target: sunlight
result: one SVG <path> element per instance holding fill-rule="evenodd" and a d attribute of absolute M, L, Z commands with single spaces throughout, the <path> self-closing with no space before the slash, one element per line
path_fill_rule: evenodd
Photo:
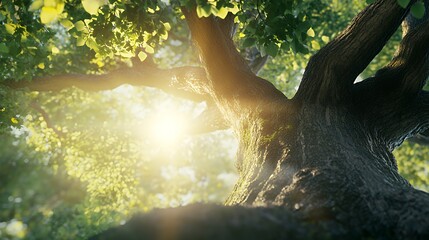
<path fill-rule="evenodd" d="M 150 119 L 149 124 L 149 134 L 151 139 L 157 143 L 166 144 L 171 144 L 177 142 L 185 133 L 186 126 L 184 117 L 177 112 L 171 111 L 166 112 L 161 112 L 156 114 Z"/>

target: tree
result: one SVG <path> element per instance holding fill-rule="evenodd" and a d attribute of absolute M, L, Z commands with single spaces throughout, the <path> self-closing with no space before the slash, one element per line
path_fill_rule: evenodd
<path fill-rule="evenodd" d="M 95 76 L 89 82 L 85 75 L 69 74 L 35 78 L 30 82 L 6 83 L 12 87 L 28 87 L 35 90 L 59 90 L 73 85 L 86 90 L 109 89 L 124 83 L 158 87 L 170 93 L 201 101 L 208 101 L 207 108 L 196 124 L 195 132 L 203 132 L 228 126 L 232 128 L 239 141 L 237 164 L 240 176 L 226 204 L 236 207 L 196 206 L 167 211 L 161 211 L 135 218 L 122 228 L 111 230 L 97 237 L 106 238 L 126 234 L 130 237 L 142 233 L 149 237 L 187 239 L 191 237 L 201 239 L 238 237 L 277 239 L 292 236 L 330 238 L 350 236 L 357 238 L 410 238 L 423 239 L 429 235 L 429 195 L 412 187 L 398 172 L 396 161 L 391 152 L 407 138 L 418 135 L 422 138 L 429 127 L 428 93 L 423 90 L 428 73 L 427 53 L 428 23 L 417 21 L 411 15 L 404 21 L 411 8 L 417 17 L 424 8 L 421 1 L 399 1 L 402 6 L 393 0 L 378 0 L 368 6 L 352 20 L 351 24 L 310 58 L 295 96 L 289 99 L 271 83 L 256 75 L 265 59 L 262 54 L 276 55 L 280 48 L 291 49 L 297 52 L 306 52 L 307 36 L 314 35 L 308 26 L 307 18 L 311 12 L 300 11 L 308 2 L 301 3 L 269 1 L 263 4 L 256 3 L 258 11 L 248 11 L 255 3 L 232 4 L 227 1 L 182 2 L 181 8 L 198 49 L 204 67 L 178 67 L 166 70 L 158 67 L 152 62 L 132 61 L 132 67 L 121 67 L 104 74 Z M 249 48 L 240 55 L 232 39 L 235 33 L 234 15 L 239 5 L 244 11 L 238 18 L 264 10 L 264 24 L 271 27 L 262 34 L 272 34 L 261 39 L 251 22 L 246 30 L 249 36 L 244 42 L 255 41 L 260 45 L 258 50 Z M 127 59 L 127 51 L 139 51 L 138 56 L 142 61 L 153 51 L 153 46 L 162 39 L 169 25 L 162 21 L 161 27 L 138 18 L 139 6 L 125 4 L 128 20 L 145 22 L 136 30 L 144 32 L 141 46 L 123 50 L 119 55 Z M 106 64 L 96 60 L 106 56 L 114 56 L 115 48 L 100 50 L 101 43 L 94 40 L 93 35 L 106 36 L 106 43 L 115 28 L 107 28 L 98 21 L 75 23 L 77 44 L 85 44 L 97 53 L 94 59 L 99 66 Z M 403 21 L 406 27 L 405 34 L 393 59 L 373 76 L 359 82 L 355 80 L 380 51 Z M 47 22 L 47 8 L 46 2 L 41 11 L 41 20 Z M 101 4 L 95 7 L 83 4 L 87 12 L 96 13 Z M 213 223 L 217 229 L 201 231 L 201 227 Z M 83 30 L 87 24 L 95 30 L 91 34 Z M 146 6 L 144 10 L 156 12 L 156 4 L 150 7 Z M 167 224 L 169 231 L 161 232 L 165 225 L 157 226 L 159 222 Z M 292 31 L 278 32 L 279 25 Z M 108 13 L 97 15 L 96 19 L 109 17 Z M 152 27 L 150 32 L 144 31 L 143 25 Z M 298 8 L 298 13 L 283 11 Z M 317 43 L 309 42 L 317 49 Z M 324 235 L 315 235 L 322 230 Z"/>

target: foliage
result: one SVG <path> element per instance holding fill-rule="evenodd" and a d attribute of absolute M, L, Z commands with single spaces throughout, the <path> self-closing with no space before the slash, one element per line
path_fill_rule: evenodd
<path fill-rule="evenodd" d="M 160 146 L 148 130 L 150 119 L 149 113 L 155 114 L 160 105 L 171 110 L 177 107 L 187 114 L 194 115 L 200 106 L 169 98 L 161 92 L 152 90 L 141 90 L 124 87 L 109 93 L 103 92 L 90 94 L 74 89 L 66 90 L 58 94 L 47 93 L 32 94 L 32 102 L 42 103 L 43 110 L 36 108 L 29 111 L 27 116 L 23 118 L 21 128 L 14 128 L 15 135 L 6 134 L 1 137 L 2 146 L 0 159 L 11 168 L 2 168 L 2 183 L 9 183 L 1 188 L 15 192 L 1 192 L 2 208 L 13 212 L 1 217 L 0 222 L 6 223 L 12 219 L 24 222 L 27 229 L 27 238 L 32 239 L 50 238 L 72 239 L 76 236 L 80 238 L 86 238 L 98 230 L 117 224 L 135 211 L 147 211 L 155 207 L 177 206 L 196 201 L 209 202 L 221 202 L 231 188 L 236 176 L 233 169 L 232 152 L 219 152 L 212 146 L 221 146 L 225 141 L 233 144 L 230 134 L 218 133 L 213 135 L 190 138 L 185 136 L 170 145 Z M 19 204 L 11 206 L 8 199 L 21 199 Z M 15 156 L 17 152 L 23 152 L 24 156 Z M 26 186 L 23 191 L 18 191 L 22 185 Z M 125 98 L 124 92 L 131 93 Z M 33 199 L 36 192 L 38 199 Z"/>
<path fill-rule="evenodd" d="M 429 172 L 429 148 L 426 146 L 420 145 L 416 143 L 406 142 L 400 147 L 396 150 L 395 155 L 398 161 L 398 165 L 401 175 L 408 179 L 412 185 L 416 187 L 425 191 L 429 191 L 429 178 L 428 180 Z"/>
<path fill-rule="evenodd" d="M 68 239 L 83 238 L 127 219 L 133 212 L 160 207 L 184 205 L 193 202 L 222 202 L 231 188 L 235 178 L 235 174 L 232 160 L 236 143 L 229 131 L 193 137 L 181 136 L 172 143 L 160 145 L 151 133 L 151 117 L 163 111 L 175 112 L 184 116 L 185 121 L 191 122 L 203 106 L 167 96 L 160 91 L 124 86 L 112 91 L 88 93 L 75 89 L 67 89 L 58 93 L 15 91 L 0 85 L 0 238 L 11 239 L 25 237 L 29 239 Z M 202 17 L 213 15 L 223 18 L 229 13 L 235 13 L 238 30 L 235 40 L 240 49 L 256 46 L 262 54 L 272 56 L 261 73 L 289 96 L 294 93 L 309 57 L 335 36 L 366 3 L 362 0 L 270 1 L 184 0 L 177 1 L 157 0 L 146 1 L 2 0 L 0 7 L 0 81 L 31 81 L 34 77 L 67 73 L 100 74 L 123 64 L 131 65 L 133 57 L 143 61 L 150 55 L 162 68 L 197 63 L 197 58 L 189 40 L 187 28 L 179 7 L 195 4 L 197 13 Z M 427 147 L 406 143 L 396 152 L 401 172 L 414 184 L 423 189 L 428 189 L 427 161 L 429 154 Z M 391 43 L 374 61 L 361 77 L 369 77 L 391 57 L 400 38 L 399 31 Z"/>

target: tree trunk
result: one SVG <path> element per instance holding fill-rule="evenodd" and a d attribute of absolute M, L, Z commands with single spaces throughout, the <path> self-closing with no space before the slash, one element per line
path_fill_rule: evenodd
<path fill-rule="evenodd" d="M 123 226 L 111 229 L 91 239 L 300 239 L 360 239 L 364 238 L 385 239 L 429 239 L 429 194 L 415 189 L 403 178 L 398 174 L 396 162 L 389 148 L 376 136 L 372 135 L 353 110 L 343 107 L 328 107 L 315 104 L 290 104 L 286 107 L 280 108 L 274 105 L 271 112 L 260 114 L 267 117 L 250 125 L 243 126 L 239 132 L 240 146 L 238 154 L 238 168 L 241 176 L 227 201 L 228 207 L 205 205 L 194 205 L 173 209 L 156 210 L 148 214 L 136 216 Z"/>
<path fill-rule="evenodd" d="M 281 206 L 293 211 L 300 212 L 308 221 L 334 221 L 349 229 L 358 229 L 374 237 L 381 232 L 383 236 L 388 233 L 399 239 L 421 236 L 429 236 L 429 194 L 416 190 L 402 177 L 398 173 L 395 159 L 387 146 L 376 137 L 372 135 L 355 114 L 348 109 L 339 107 L 335 108 L 306 104 L 298 108 L 293 121 L 285 121 L 281 118 L 270 124 L 281 130 L 264 136 L 259 133 L 246 135 L 251 140 L 261 139 L 255 145 L 257 149 L 241 147 L 239 155 L 243 157 L 239 167 L 242 174 L 233 192 L 227 201 L 228 205 L 241 204 L 259 206 Z M 263 161 L 254 164 L 255 154 Z"/>

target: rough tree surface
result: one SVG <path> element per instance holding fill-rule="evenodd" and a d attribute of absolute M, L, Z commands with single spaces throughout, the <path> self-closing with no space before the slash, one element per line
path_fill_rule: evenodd
<path fill-rule="evenodd" d="M 331 239 L 335 238 L 360 239 L 364 238 L 387 239 L 429 239 L 429 194 L 415 189 L 399 174 L 392 151 L 406 139 L 429 129 L 429 93 L 422 90 L 429 73 L 428 55 L 429 51 L 429 22 L 416 22 L 410 17 L 405 20 L 413 1 L 404 9 L 394 0 L 379 0 L 365 8 L 345 30 L 310 59 L 295 97 L 288 99 L 269 82 L 257 76 L 241 55 L 237 51 L 231 38 L 233 30 L 232 17 L 221 20 L 213 17 L 198 18 L 194 9 L 182 9 L 205 68 L 177 68 L 167 72 L 144 64 L 138 71 L 152 72 L 146 76 L 146 84 L 161 88 L 170 92 L 183 91 L 196 93 L 194 97 L 211 101 L 207 115 L 219 116 L 225 125 L 233 129 L 239 142 L 237 165 L 240 177 L 224 206 L 204 205 L 193 205 L 176 209 L 156 210 L 148 214 L 136 216 L 123 226 L 112 228 L 92 238 L 95 239 Z M 392 35 L 404 21 L 406 33 L 392 61 L 371 78 L 355 83 L 357 77 L 380 51 Z M 135 68 L 126 72 L 114 72 L 109 75 L 114 86 L 115 79 L 124 75 L 139 82 L 139 73 Z M 74 85 L 88 89 L 97 88 L 96 81 L 85 85 L 76 78 Z M 36 78 L 33 88 L 61 88 L 61 86 L 39 84 Z M 172 85 L 155 79 L 175 79 Z"/>

